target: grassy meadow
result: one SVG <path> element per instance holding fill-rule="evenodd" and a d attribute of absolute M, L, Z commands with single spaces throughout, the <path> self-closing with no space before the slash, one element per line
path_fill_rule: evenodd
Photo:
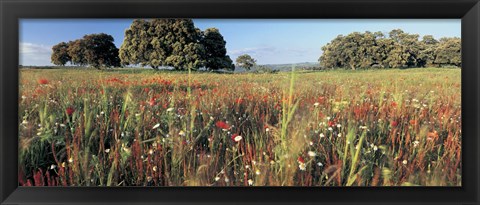
<path fill-rule="evenodd" d="M 310 71 L 282 72 L 271 74 L 238 73 L 234 74 L 197 73 L 125 69 L 108 70 L 68 69 L 20 69 L 19 124 L 19 182 L 21 186 L 411 186 L 461 186 L 461 69 L 417 68 L 415 69 Z"/>

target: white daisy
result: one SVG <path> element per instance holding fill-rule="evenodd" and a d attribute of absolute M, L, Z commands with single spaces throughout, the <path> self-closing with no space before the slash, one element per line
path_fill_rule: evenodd
<path fill-rule="evenodd" d="M 236 142 L 238 142 L 243 139 L 243 137 L 239 135 L 235 137 L 234 140 Z"/>
<path fill-rule="evenodd" d="M 306 169 L 306 164 L 304 163 L 300 163 L 299 165 L 299 169 L 303 171 L 307 170 Z"/>

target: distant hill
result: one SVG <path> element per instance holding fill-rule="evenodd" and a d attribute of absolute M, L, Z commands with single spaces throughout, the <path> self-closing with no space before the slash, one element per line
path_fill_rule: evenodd
<path fill-rule="evenodd" d="M 295 65 L 295 69 L 299 70 L 300 69 L 310 69 L 319 68 L 320 66 L 319 62 L 303 62 L 299 63 L 281 64 L 265 64 L 260 66 L 265 66 L 271 68 L 272 70 L 285 71 L 291 71 L 293 65 L 294 67 Z M 244 69 L 239 67 L 235 67 L 235 72 L 248 72 Z M 255 68 L 253 68 L 249 71 L 255 71 Z"/>
<path fill-rule="evenodd" d="M 319 68 L 320 66 L 318 62 L 301 62 L 301 63 L 279 64 L 268 64 L 258 65 L 260 66 L 264 66 L 270 68 L 270 69 L 282 72 L 285 71 L 291 71 L 293 65 L 294 66 L 296 70 L 308 69 L 312 69 Z M 78 66 L 25 66 L 19 65 L 19 68 L 26 69 L 53 69 L 64 68 L 79 69 L 83 69 L 86 67 Z M 235 69 L 234 73 L 251 72 L 255 72 L 257 68 L 253 68 L 249 71 L 248 71 L 243 68 L 239 67 L 235 67 Z M 148 67 L 131 66 L 123 67 L 125 68 L 130 69 L 134 68 L 145 69 L 152 69 Z M 161 70 L 171 70 L 174 68 L 170 67 L 160 67 Z M 215 72 L 224 73 L 232 73 L 228 71 L 227 71 L 220 70 Z M 206 69 L 204 68 L 200 68 L 199 71 L 206 71 Z"/>
<path fill-rule="evenodd" d="M 292 66 L 295 66 L 295 69 L 316 68 L 317 68 L 321 65 L 317 62 L 302 62 L 302 63 L 284 64 L 270 64 L 264 65 L 270 67 L 271 67 L 276 70 L 285 71 L 290 71 L 292 68 Z"/>

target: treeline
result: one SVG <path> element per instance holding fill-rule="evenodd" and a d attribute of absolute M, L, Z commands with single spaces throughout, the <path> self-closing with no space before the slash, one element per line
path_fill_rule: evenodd
<path fill-rule="evenodd" d="M 387 37 L 381 32 L 354 32 L 345 36 L 339 35 L 329 43 L 321 48 L 323 52 L 319 59 L 320 64 L 323 69 L 330 69 L 341 68 L 354 70 L 361 68 L 397 68 L 420 67 L 437 67 L 452 66 L 461 67 L 461 39 L 456 37 L 450 38 L 441 38 L 437 41 L 432 35 L 426 35 L 419 39 L 420 35 L 406 33 L 398 28 L 389 32 Z"/>
<path fill-rule="evenodd" d="M 102 33 L 96 34 L 85 35 L 83 38 L 67 42 L 62 42 L 52 47 L 51 62 L 56 65 L 61 65 L 63 66 L 68 63 L 71 63 L 72 65 L 85 66 L 89 65 L 96 68 L 107 67 L 116 67 L 120 66 L 120 60 L 118 56 L 119 51 L 114 44 L 114 38 L 110 35 Z"/>
<path fill-rule="evenodd" d="M 63 42 L 54 46 L 52 56 L 52 62 L 56 65 L 64 65 L 68 62 L 74 65 L 89 65 L 98 68 L 105 67 L 134 65 L 147 66 L 157 69 L 160 67 L 172 67 L 177 70 L 193 69 L 194 70 L 204 67 L 210 70 L 226 69 L 227 70 L 234 70 L 235 66 L 228 55 L 225 47 L 226 42 L 217 28 L 209 28 L 203 31 L 195 27 L 192 19 L 153 19 L 149 20 L 135 19 L 125 33 L 125 38 L 119 50 L 113 44 L 113 37 L 105 40 L 99 39 L 94 44 L 84 43 L 90 36 L 107 35 L 105 34 L 97 34 L 87 35 L 82 39 L 67 43 Z M 97 55 L 96 59 L 92 55 Z M 100 45 L 96 46 L 91 47 L 91 45 Z"/>
<path fill-rule="evenodd" d="M 198 69 L 204 67 L 210 70 L 234 70 L 235 66 L 227 53 L 226 42 L 217 28 L 209 28 L 203 31 L 195 27 L 192 19 L 135 19 L 125 32 L 125 36 L 120 49 L 116 48 L 113 37 L 105 33 L 85 35 L 83 38 L 68 42 L 62 42 L 52 47 L 51 63 L 63 66 L 68 63 L 79 66 L 91 66 L 96 68 L 115 67 L 133 65 L 147 66 L 157 69 L 161 67 L 172 67 L 177 70 Z M 354 70 L 361 68 L 392 68 L 461 66 L 461 38 L 442 38 L 438 40 L 430 35 L 426 35 L 419 39 L 420 35 L 406 33 L 398 28 L 389 32 L 387 37 L 381 32 L 354 32 L 345 36 L 340 35 L 321 48 L 323 52 L 319 59 L 321 69 L 330 69 L 341 68 Z M 237 58 L 237 65 L 248 70 L 256 64 L 253 59 L 243 59 L 244 55 Z"/>

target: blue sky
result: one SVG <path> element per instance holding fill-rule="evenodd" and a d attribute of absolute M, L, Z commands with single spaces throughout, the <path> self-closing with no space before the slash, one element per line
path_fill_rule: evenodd
<path fill-rule="evenodd" d="M 299 19 L 295 20 L 269 19 L 194 19 L 195 26 L 203 30 L 210 27 L 218 28 L 227 42 L 227 52 L 234 61 L 240 54 L 249 54 L 256 59 L 258 64 L 276 64 L 310 62 L 316 62 L 321 54 L 321 47 L 340 34 L 346 34 L 356 31 L 362 32 L 367 31 L 377 31 L 388 32 L 393 29 L 399 28 L 409 33 L 416 33 L 422 35 L 432 34 L 435 38 L 448 37 L 461 37 L 461 19 L 410 19 L 384 20 L 366 19 L 362 20 L 334 19 Z M 131 19 L 23 19 L 20 22 L 20 52 L 19 59 L 21 65 L 50 65 L 51 47 L 60 42 L 74 40 L 80 38 L 86 34 L 99 33 L 103 32 L 113 36 L 117 47 L 121 46 L 124 36 L 124 32 L 133 20 Z"/>

